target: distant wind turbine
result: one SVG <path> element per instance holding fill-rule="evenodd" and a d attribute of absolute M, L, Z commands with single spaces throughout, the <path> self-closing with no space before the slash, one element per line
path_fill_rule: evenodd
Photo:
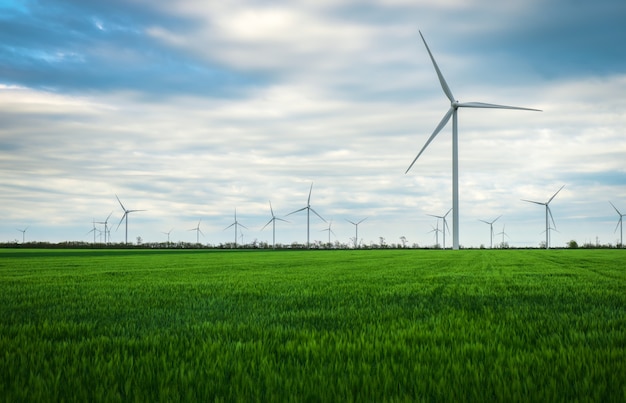
<path fill-rule="evenodd" d="M 234 240 L 234 244 L 235 250 L 237 247 L 237 227 L 240 226 L 244 228 L 248 229 L 247 227 L 237 221 L 236 209 L 235 208 L 234 217 L 234 222 L 230 225 L 223 230 L 225 230 L 229 228 L 234 226 L 235 234 Z"/>
<path fill-rule="evenodd" d="M 356 223 L 350 220 L 345 219 L 347 221 L 355 226 L 355 230 L 354 247 L 355 249 L 358 248 L 358 225 L 360 224 L 368 218 L 369 217 L 366 217 L 361 220 L 357 222 Z"/>
<path fill-rule="evenodd" d="M 27 227 L 22 230 L 23 229 L 16 229 L 21 232 L 22 232 L 23 238 L 22 244 L 23 243 L 25 243 L 25 233 L 29 227 L 28 225 Z"/>
<path fill-rule="evenodd" d="M 329 246 L 331 242 L 331 232 L 334 236 L 335 235 L 334 230 L 333 232 L 331 228 L 332 224 L 332 219 L 328 224 L 329 224 L 327 228 L 320 231 L 328 231 L 328 242 Z"/>
<path fill-rule="evenodd" d="M 326 222 L 326 220 L 322 217 L 310 206 L 310 202 L 313 183 L 311 183 L 311 184 L 306 206 L 302 208 L 292 212 L 286 215 L 288 216 L 292 214 L 297 213 L 304 210 L 307 210 L 307 250 L 310 246 L 310 213 L 311 211 L 316 215 L 323 221 Z"/>
<path fill-rule="evenodd" d="M 493 248 L 493 237 L 494 233 L 493 228 L 493 224 L 502 216 L 498 216 L 497 218 L 490 222 L 485 220 L 478 220 L 489 225 L 490 227 L 490 248 Z"/>
<path fill-rule="evenodd" d="M 95 222 L 98 224 L 104 224 L 104 242 L 106 245 L 107 241 L 107 235 L 109 235 L 108 221 L 111 216 L 114 213 L 112 212 L 111 212 L 104 222 Z M 110 239 L 109 240 L 110 242 Z"/>
<path fill-rule="evenodd" d="M 553 226 L 556 231 L 556 225 L 553 218 L 549 204 L 563 188 L 566 185 L 563 185 L 548 201 L 544 203 L 536 201 L 521 199 L 523 201 L 536 204 L 545 206 L 545 210 L 546 230 L 545 229 L 546 237 L 546 249 L 549 249 L 550 245 L 550 228 L 551 230 L 549 218 L 551 219 Z"/>
<path fill-rule="evenodd" d="M 261 230 L 265 229 L 270 223 L 272 223 L 273 237 L 273 250 L 275 247 L 275 224 L 276 220 L 287 222 L 286 220 L 279 218 L 274 215 L 273 209 L 271 203 L 271 201 L 269 201 L 270 209 L 272 217 L 264 226 Z"/>
<path fill-rule="evenodd" d="M 199 234 L 201 234 L 204 236 L 203 232 L 201 231 L 200 226 L 201 220 L 200 220 L 197 225 L 197 227 L 187 230 L 190 231 L 196 231 L 197 239 L 196 244 L 199 244 Z M 168 244 L 169 242 L 169 232 L 168 234 Z"/>
<path fill-rule="evenodd" d="M 447 229 L 449 233 L 449 226 L 448 226 L 446 218 L 448 214 L 453 210 L 449 209 L 447 213 L 442 216 L 435 215 L 431 214 L 427 214 L 430 216 L 442 219 L 443 221 L 442 227 L 443 239 L 443 249 L 446 249 L 446 229 Z"/>
<path fill-rule="evenodd" d="M 117 195 L 116 196 L 116 197 L 120 205 L 124 212 L 123 216 L 118 224 L 117 229 L 119 229 L 119 227 L 124 219 L 125 221 L 125 244 L 128 244 L 127 238 L 128 236 L 128 215 L 133 212 L 145 211 L 147 210 L 132 210 L 126 209 L 122 203 Z"/>
<path fill-rule="evenodd" d="M 427 50 L 439 79 L 442 89 L 451 104 L 449 109 L 421 150 L 407 169 L 405 173 L 407 173 L 430 143 L 445 126 L 452 116 L 452 168 L 453 184 L 452 188 L 453 214 L 453 249 L 459 250 L 459 197 L 458 174 L 458 135 L 457 112 L 459 107 L 476 108 L 507 109 L 535 111 L 541 111 L 537 109 L 483 103 L 477 102 L 460 103 L 454 97 L 439 68 L 423 36 L 420 31 L 421 37 Z"/>
<path fill-rule="evenodd" d="M 93 219 L 92 222 L 93 228 L 87 234 L 88 236 L 88 234 L 93 232 L 93 244 L 97 243 L 96 242 L 96 232 L 98 231 L 95 224 L 96 224 L 95 219 Z"/>
<path fill-rule="evenodd" d="M 508 235 L 505 231 L 505 225 L 503 225 L 503 230 L 495 235 L 502 235 L 502 244 L 500 245 L 504 246 L 505 242 L 505 236 L 508 237 L 509 237 Z"/>
<path fill-rule="evenodd" d="M 438 226 L 439 222 L 437 219 L 437 225 L 436 227 L 431 225 L 432 229 L 433 228 L 429 233 L 431 232 L 435 232 L 436 247 L 439 247 L 438 236 L 441 231 Z"/>
<path fill-rule="evenodd" d="M 171 229 L 167 232 L 162 232 L 162 234 L 166 234 L 167 236 L 167 244 L 169 247 L 170 241 L 170 234 L 173 230 L 173 228 Z M 199 225 L 198 226 L 199 228 Z"/>
<path fill-rule="evenodd" d="M 623 218 L 626 214 L 622 214 L 613 204 L 612 202 L 609 202 L 613 207 L 618 214 L 619 215 L 619 219 L 616 227 L 614 231 L 615 232 L 617 231 L 617 227 L 621 228 L 620 229 L 620 247 L 622 248 L 624 247 L 623 240 L 623 230 L 622 226 L 623 222 Z"/>

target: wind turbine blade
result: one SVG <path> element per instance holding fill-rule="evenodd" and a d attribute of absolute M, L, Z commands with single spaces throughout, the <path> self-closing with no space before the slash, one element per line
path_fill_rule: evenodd
<path fill-rule="evenodd" d="M 478 220 L 489 225 L 490 223 L 488 221 L 482 220 Z"/>
<path fill-rule="evenodd" d="M 311 208 L 309 209 L 313 212 L 321 219 L 325 222 L 327 222 L 324 218 L 317 213 L 313 208 Z"/>
<path fill-rule="evenodd" d="M 238 223 L 238 225 L 246 229 L 250 229 L 249 228 L 242 224 Z"/>
<path fill-rule="evenodd" d="M 551 210 L 547 204 L 546 207 L 548 211 L 549 215 L 554 227 L 554 230 L 556 230 L 556 226 L 553 216 L 551 212 Z"/>
<path fill-rule="evenodd" d="M 263 230 L 276 219 L 274 217 L 268 221 L 261 229 L 261 231 Z"/>
<path fill-rule="evenodd" d="M 148 211 L 146 210 L 129 210 L 127 211 L 128 213 L 135 212 Z"/>
<path fill-rule="evenodd" d="M 622 217 L 620 214 L 620 219 L 618 221 L 615 229 L 614 232 L 615 233 L 619 227 L 622 222 Z"/>
<path fill-rule="evenodd" d="M 448 212 L 442 217 L 445 218 L 452 210 L 452 208 L 448 210 Z"/>
<path fill-rule="evenodd" d="M 356 225 L 358 224 L 350 220 L 347 219 L 345 220 L 354 225 Z"/>
<path fill-rule="evenodd" d="M 611 205 L 620 216 L 622 216 L 621 212 L 614 206 L 612 202 L 609 201 L 609 202 Z"/>
<path fill-rule="evenodd" d="M 234 226 L 236 223 L 232 223 L 232 224 L 228 226 L 225 228 L 223 229 L 225 230 Z"/>
<path fill-rule="evenodd" d="M 274 217 L 273 209 L 272 206 L 271 201 L 269 201 L 270 209 L 272 217 Z"/>
<path fill-rule="evenodd" d="M 547 203 L 545 203 L 534 201 L 523 199 L 521 199 L 521 201 L 528 202 L 540 205 L 544 205 Z"/>
<path fill-rule="evenodd" d="M 423 147 L 415 158 L 405 172 L 405 175 L 409 171 L 420 156 L 427 147 L 441 130 L 447 123 L 452 115 L 454 111 L 454 107 L 451 107 L 440 122 Z"/>
<path fill-rule="evenodd" d="M 280 221 L 282 221 L 288 223 L 290 222 L 281 218 L 275 217 L 274 219 Z"/>
<path fill-rule="evenodd" d="M 547 204 L 549 204 L 556 196 L 563 188 L 566 185 L 563 185 L 546 203 Z"/>
<path fill-rule="evenodd" d="M 115 195 L 120 205 L 125 212 L 126 210 L 122 203 L 117 195 Z"/>
<path fill-rule="evenodd" d="M 119 227 L 123 221 L 127 214 L 126 210 L 124 214 L 122 217 L 119 222 L 117 228 L 116 226 L 116 230 L 120 228 Z"/>
<path fill-rule="evenodd" d="M 309 207 L 304 207 L 300 209 L 299 209 L 288 214 L 286 215 L 288 216 L 295 213 L 302 211 L 307 209 Z"/>
<path fill-rule="evenodd" d="M 443 91 L 447 97 L 451 102 L 455 102 L 455 99 L 436 62 L 429 47 L 428 46 L 420 30 L 420 35 L 427 50 L 432 62 L 437 74 Z"/>
<path fill-rule="evenodd" d="M 198 232 L 203 236 L 204 236 L 203 231 L 202 233 L 201 229 L 198 228 Z"/>
<path fill-rule="evenodd" d="M 463 103 L 458 103 L 457 105 L 458 107 L 479 108 L 505 109 L 517 110 L 536 111 L 542 112 L 542 110 L 531 108 L 511 106 L 486 103 L 478 102 L 467 102 Z"/>
<path fill-rule="evenodd" d="M 307 203 L 308 207 L 310 205 L 310 201 L 311 195 L 312 190 L 313 182 L 311 184 L 309 193 Z"/>
<path fill-rule="evenodd" d="M 113 213 L 112 211 L 107 217 L 107 218 L 104 223 L 106 224 Z"/>
<path fill-rule="evenodd" d="M 364 218 L 357 223 L 358 224 L 359 224 L 366 220 L 368 217 L 367 217 L 365 218 Z"/>
<path fill-rule="evenodd" d="M 490 223 L 491 224 L 495 223 L 499 218 L 501 218 L 502 215 L 499 216 Z"/>

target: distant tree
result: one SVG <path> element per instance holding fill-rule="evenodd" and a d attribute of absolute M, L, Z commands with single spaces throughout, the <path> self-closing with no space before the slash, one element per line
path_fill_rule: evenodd
<path fill-rule="evenodd" d="M 137 239 L 137 245 L 141 245 L 143 241 L 141 236 L 137 236 L 136 241 Z"/>
<path fill-rule="evenodd" d="M 401 236 L 400 239 L 402 243 L 402 248 L 405 248 L 407 243 L 407 240 L 405 236 Z"/>
<path fill-rule="evenodd" d="M 579 247 L 577 242 L 574 240 L 570 240 L 567 244 L 568 248 L 575 249 L 577 249 Z"/>

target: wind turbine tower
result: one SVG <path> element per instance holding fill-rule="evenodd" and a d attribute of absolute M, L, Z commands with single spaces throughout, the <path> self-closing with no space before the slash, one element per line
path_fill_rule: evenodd
<path fill-rule="evenodd" d="M 119 227 L 124 219 L 125 221 L 125 244 L 128 244 L 128 239 L 127 241 L 128 233 L 128 215 L 133 212 L 146 211 L 144 210 L 132 210 L 126 209 L 122 203 L 117 195 L 116 196 L 116 197 L 120 205 L 124 212 L 123 216 L 118 224 L 117 229 L 119 229 Z"/>
<path fill-rule="evenodd" d="M 457 120 L 458 109 L 463 107 L 468 108 L 510 109 L 518 110 L 541 111 L 537 109 L 500 105 L 477 102 L 473 102 L 461 103 L 455 99 L 436 62 L 421 32 L 419 32 L 437 74 L 441 86 L 444 93 L 449 100 L 451 105 L 449 109 L 406 171 L 408 172 L 427 147 L 448 122 L 452 117 L 452 189 L 453 233 L 453 249 L 459 250 L 459 197 L 458 174 L 458 118 Z"/>
<path fill-rule="evenodd" d="M 556 225 L 553 218 L 549 204 L 563 188 L 566 185 L 563 185 L 547 202 L 543 203 L 541 202 L 522 199 L 523 201 L 536 204 L 545 206 L 545 211 L 546 231 L 545 229 L 546 237 L 546 249 L 549 249 L 550 245 L 550 228 L 551 230 L 549 219 L 550 218 L 556 230 Z"/>
<path fill-rule="evenodd" d="M 347 221 L 355 226 L 355 230 L 354 247 L 356 250 L 358 247 L 358 225 L 360 224 L 368 218 L 369 217 L 366 217 L 356 223 L 350 220 L 345 219 Z"/>
<path fill-rule="evenodd" d="M 286 215 L 288 216 L 292 214 L 297 213 L 304 210 L 307 210 L 307 250 L 310 246 L 310 213 L 311 211 L 321 219 L 322 221 L 327 222 L 324 218 L 319 215 L 310 205 L 311 194 L 312 190 L 313 183 L 311 183 L 311 184 L 306 206 L 302 208 L 292 212 Z"/>
<path fill-rule="evenodd" d="M 490 227 L 490 249 L 494 248 L 493 247 L 493 237 L 494 233 L 493 228 L 493 224 L 502 216 L 499 216 L 491 222 L 483 220 L 478 220 L 489 225 Z"/>
<path fill-rule="evenodd" d="M 626 214 L 622 214 L 613 204 L 612 202 L 609 202 L 613 207 L 619 216 L 619 219 L 616 227 L 614 231 L 614 232 L 618 230 L 617 229 L 618 225 L 620 229 L 620 247 L 622 248 L 624 247 L 623 240 L 623 230 L 622 226 L 623 222 L 623 218 Z"/>

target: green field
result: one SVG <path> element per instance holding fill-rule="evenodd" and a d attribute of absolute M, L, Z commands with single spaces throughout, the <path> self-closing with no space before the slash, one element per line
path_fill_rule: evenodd
<path fill-rule="evenodd" d="M 544 401 L 626 401 L 626 253 L 620 250 L 481 250 L 270 251 L 64 250 L 0 250 L 0 399 L 7 401 L 360 401 Z"/>

